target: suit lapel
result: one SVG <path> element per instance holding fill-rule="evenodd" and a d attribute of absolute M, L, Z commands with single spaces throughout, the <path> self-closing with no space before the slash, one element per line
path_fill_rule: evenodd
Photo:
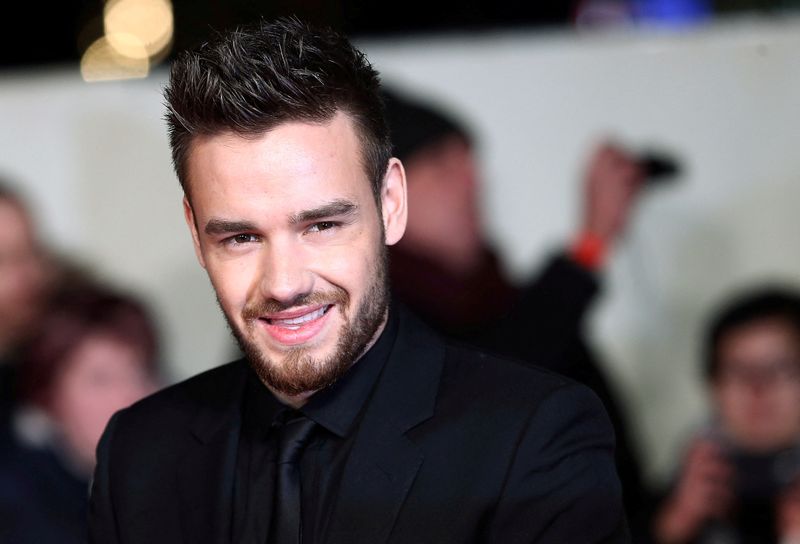
<path fill-rule="evenodd" d="M 432 416 L 444 357 L 444 347 L 441 341 L 413 317 L 399 310 L 400 325 L 392 352 L 367 407 L 342 477 L 339 496 L 330 521 L 327 542 L 339 544 L 382 543 L 388 539 L 397 516 L 424 459 L 422 452 L 404 433 Z"/>
<path fill-rule="evenodd" d="M 234 381 L 226 387 L 226 394 L 220 397 L 219 392 L 198 395 L 201 406 L 191 426 L 191 444 L 178 469 L 181 523 L 185 542 L 226 543 L 230 541 L 230 528 L 236 455 L 241 427 L 240 407 L 246 372 L 242 364 L 242 371 L 237 374 Z"/>

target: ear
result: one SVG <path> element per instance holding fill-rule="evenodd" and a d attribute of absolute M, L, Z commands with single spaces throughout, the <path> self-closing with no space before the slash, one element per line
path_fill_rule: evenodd
<path fill-rule="evenodd" d="M 390 158 L 381 191 L 382 218 L 384 226 L 386 245 L 394 245 L 401 239 L 405 231 L 407 220 L 407 203 L 406 176 L 402 163 L 396 158 Z"/>
<path fill-rule="evenodd" d="M 195 220 L 193 210 L 187 197 L 184 196 L 183 201 L 184 217 L 192 236 L 195 252 L 199 263 L 204 269 L 206 266 L 200 244 L 196 221 Z"/>

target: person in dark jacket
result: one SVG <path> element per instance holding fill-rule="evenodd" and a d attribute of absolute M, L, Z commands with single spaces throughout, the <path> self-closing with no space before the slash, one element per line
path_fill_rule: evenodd
<path fill-rule="evenodd" d="M 157 377 L 156 340 L 154 325 L 142 305 L 133 299 L 105 288 L 85 284 L 55 295 L 39 322 L 29 346 L 20 353 L 19 382 L 20 401 L 12 412 L 11 443 L 0 455 L 0 541 L 18 544 L 78 544 L 86 542 L 89 481 L 95 462 L 95 450 L 101 434 L 112 414 L 155 390 Z"/>
<path fill-rule="evenodd" d="M 585 173 L 582 214 L 578 231 L 571 246 L 550 258 L 542 270 L 518 286 L 507 278 L 496 251 L 482 233 L 478 206 L 481 183 L 472 134 L 462 123 L 444 110 L 387 89 L 385 102 L 396 154 L 403 162 L 408 176 L 409 222 L 404 238 L 391 249 L 390 269 L 393 293 L 433 327 L 448 336 L 492 352 L 512 356 L 551 369 L 586 384 L 600 396 L 612 418 L 617 436 L 617 462 L 629 515 L 636 513 L 645 494 L 635 445 L 620 399 L 585 341 L 583 331 L 585 315 L 600 291 L 600 277 L 608 253 L 623 235 L 645 179 L 645 170 L 631 153 L 607 141 L 595 149 Z"/>
<path fill-rule="evenodd" d="M 721 542 L 733 544 L 800 543 L 800 294 L 794 289 L 781 286 L 760 286 L 739 294 L 715 311 L 706 332 L 704 368 L 711 409 L 711 419 L 695 435 L 690 442 L 674 483 L 656 510 L 651 528 L 653 541 L 659 544 L 711 544 Z"/>

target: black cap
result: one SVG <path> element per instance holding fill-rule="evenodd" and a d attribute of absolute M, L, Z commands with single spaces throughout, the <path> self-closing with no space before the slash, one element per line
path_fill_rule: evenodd
<path fill-rule="evenodd" d="M 465 127 L 448 114 L 427 104 L 402 97 L 395 92 L 383 89 L 386 117 L 393 144 L 393 155 L 404 161 L 418 151 L 441 140 L 446 136 L 457 135 L 470 142 L 471 138 Z"/>

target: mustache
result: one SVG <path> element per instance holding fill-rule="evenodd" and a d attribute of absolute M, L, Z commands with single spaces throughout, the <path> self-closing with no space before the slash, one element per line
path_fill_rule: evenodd
<path fill-rule="evenodd" d="M 259 298 L 251 300 L 247 303 L 242 311 L 242 317 L 246 320 L 252 320 L 257 319 L 267 314 L 289 310 L 293 308 L 303 306 L 339 304 L 344 308 L 349 302 L 349 296 L 345 290 L 340 288 L 336 288 L 330 291 L 320 291 L 309 293 L 303 293 L 291 300 L 284 302 L 269 298 Z"/>

